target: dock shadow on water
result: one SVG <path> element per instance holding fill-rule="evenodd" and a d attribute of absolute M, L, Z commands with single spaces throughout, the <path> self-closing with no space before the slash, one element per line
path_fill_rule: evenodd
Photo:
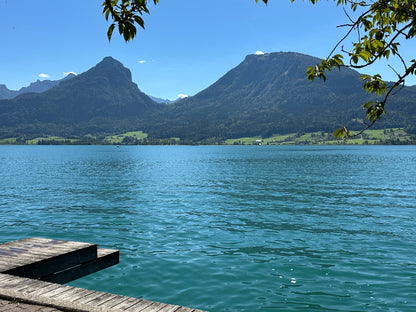
<path fill-rule="evenodd" d="M 94 242 L 104 247 L 120 249 L 120 264 L 71 283 L 75 286 L 213 311 L 416 311 L 416 248 L 416 146 L 290 146 L 120 146 L 0 146 L 0 201 L 0 242 L 31 236 Z"/>

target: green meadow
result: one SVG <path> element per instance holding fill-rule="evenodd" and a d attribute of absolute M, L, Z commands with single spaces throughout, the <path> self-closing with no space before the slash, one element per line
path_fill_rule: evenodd
<path fill-rule="evenodd" d="M 362 135 L 346 140 L 335 139 L 330 132 L 319 131 L 310 133 L 295 133 L 280 135 L 276 135 L 267 138 L 263 138 L 259 136 L 230 139 L 218 142 L 214 141 L 192 142 L 194 141 L 183 141 L 179 138 L 161 139 L 149 138 L 147 133 L 140 131 L 133 131 L 115 135 L 107 136 L 102 139 L 89 135 L 79 138 L 67 138 L 56 136 L 46 136 L 29 139 L 21 138 L 8 138 L 0 139 L 0 145 L 15 144 L 38 145 L 49 144 L 53 145 L 74 144 L 101 144 L 124 145 L 131 145 L 150 144 L 154 145 L 171 144 L 204 144 L 237 145 L 326 145 L 341 144 L 372 145 L 385 144 L 389 145 L 398 144 L 416 144 L 416 135 L 406 133 L 403 128 L 390 128 L 392 129 L 369 130 L 365 131 Z"/>
<path fill-rule="evenodd" d="M 407 134 L 402 128 L 394 128 L 390 129 L 368 130 L 361 135 L 347 140 L 340 140 L 333 137 L 332 133 L 320 131 L 309 133 L 296 133 L 281 135 L 277 135 L 267 138 L 262 138 L 258 136 L 254 137 L 247 137 L 225 140 L 224 144 L 229 145 L 299 145 L 321 145 L 344 144 L 406 144 L 416 144 L 416 135 Z"/>
<path fill-rule="evenodd" d="M 130 144 L 136 142 L 134 141 L 139 141 L 144 139 L 148 137 L 148 134 L 141 131 L 132 131 L 134 132 L 129 132 L 121 134 L 109 136 L 106 136 L 103 141 L 106 144 Z"/>

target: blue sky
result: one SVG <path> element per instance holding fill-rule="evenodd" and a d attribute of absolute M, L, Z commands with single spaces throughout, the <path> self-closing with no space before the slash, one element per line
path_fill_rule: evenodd
<path fill-rule="evenodd" d="M 343 11 L 332 2 L 323 1 L 314 6 L 307 1 L 271 0 L 267 6 L 254 0 L 216 0 L 206 1 L 176 0 L 161 0 L 158 6 L 150 5 L 151 15 L 145 15 L 146 30 L 139 30 L 133 42 L 125 43 L 115 30 L 111 42 L 107 41 L 106 32 L 109 24 L 102 15 L 101 0 L 0 0 L 0 84 L 5 84 L 10 89 L 16 90 L 38 79 L 61 79 L 68 72 L 82 73 L 99 62 L 106 56 L 111 56 L 120 61 L 131 70 L 133 80 L 144 93 L 162 98 L 173 99 L 180 94 L 194 95 L 210 85 L 243 60 L 246 55 L 261 51 L 266 52 L 293 51 L 324 58 L 343 35 L 343 30 L 335 27 L 347 21 Z M 384 79 L 395 79 L 394 72 L 383 64 L 364 71 L 370 73 L 382 72 Z M 411 58 L 416 46 L 414 42 L 403 45 L 404 56 Z M 416 84 L 414 77 L 408 84 Z"/>

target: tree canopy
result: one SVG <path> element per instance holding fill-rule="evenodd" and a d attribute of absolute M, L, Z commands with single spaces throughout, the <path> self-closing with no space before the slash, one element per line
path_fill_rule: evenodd
<path fill-rule="evenodd" d="M 326 80 L 325 73 L 335 68 L 348 67 L 356 69 L 361 69 L 371 65 L 378 61 L 385 60 L 398 59 L 402 68 L 394 68 L 388 65 L 393 70 L 397 77 L 392 83 L 386 83 L 380 74 L 370 75 L 362 75 L 363 87 L 367 92 L 377 95 L 377 99 L 363 104 L 368 121 L 359 133 L 351 133 L 347 127 L 338 128 L 333 135 L 339 138 L 346 138 L 358 135 L 373 125 L 385 112 L 385 105 L 389 97 L 399 90 L 404 84 L 407 77 L 416 74 L 416 59 L 407 60 L 400 51 L 400 42 L 413 39 L 416 34 L 416 0 L 333 0 L 337 6 L 342 6 L 348 22 L 338 26 L 345 30 L 345 34 L 329 53 L 327 58 L 315 65 L 308 68 L 306 73 L 308 80 L 321 79 Z M 129 41 L 136 36 L 136 24 L 144 29 L 143 13 L 149 14 L 148 0 L 105 0 L 102 5 L 106 20 L 112 20 L 107 32 L 108 39 L 111 39 L 115 26 L 123 37 L 125 41 Z M 313 4 L 317 4 L 320 0 L 308 0 Z M 160 0 L 151 0 L 156 5 Z M 270 0 L 261 0 L 266 5 Z"/>
<path fill-rule="evenodd" d="M 136 24 L 145 29 L 144 22 L 142 15 L 145 13 L 149 14 L 149 10 L 147 6 L 147 0 L 105 0 L 102 4 L 103 9 L 103 13 L 108 22 L 110 15 L 113 22 L 110 25 L 107 32 L 108 39 L 110 40 L 112 36 L 115 26 L 117 26 L 120 34 L 124 37 L 124 40 L 128 42 L 135 37 L 137 29 L 136 28 Z M 152 0 L 155 5 L 160 2 L 158 0 Z"/>
<path fill-rule="evenodd" d="M 320 64 L 308 68 L 307 72 L 308 80 L 312 80 L 316 78 L 326 79 L 325 72 L 335 68 L 345 66 L 356 69 L 362 69 L 380 60 L 399 59 L 402 68 L 394 68 L 388 65 L 395 73 L 397 78 L 394 82 L 387 84 L 382 78 L 380 74 L 370 75 L 362 75 L 363 87 L 366 91 L 377 95 L 378 99 L 363 104 L 368 121 L 365 127 L 357 133 L 353 134 L 345 127 L 339 128 L 334 132 L 334 136 L 345 138 L 360 134 L 374 124 L 385 112 L 385 104 L 390 96 L 404 86 L 405 80 L 409 75 L 416 75 L 416 59 L 406 60 L 400 52 L 400 41 L 412 39 L 416 33 L 416 18 L 415 0 L 388 0 L 368 1 L 337 0 L 337 6 L 344 6 L 344 11 L 348 19 L 348 23 L 338 26 L 346 29 L 345 35 L 335 46 L 326 59 L 322 60 Z M 356 36 L 350 44 L 345 41 L 352 38 Z M 314 5 L 318 0 L 310 0 Z"/>

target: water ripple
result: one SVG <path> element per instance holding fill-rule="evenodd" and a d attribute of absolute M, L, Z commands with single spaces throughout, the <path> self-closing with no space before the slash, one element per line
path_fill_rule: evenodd
<path fill-rule="evenodd" d="M 416 147 L 364 147 L 345 146 L 325 147 L 260 147 L 222 146 L 181 147 L 43 146 L 0 146 L 0 203 L 1 215 L 0 240 L 5 241 L 30 236 L 40 236 L 94 242 L 104 247 L 121 249 L 120 264 L 76 281 L 72 285 L 214 311 L 410 311 L 416 311 L 416 252 L 414 247 L 416 234 Z"/>

